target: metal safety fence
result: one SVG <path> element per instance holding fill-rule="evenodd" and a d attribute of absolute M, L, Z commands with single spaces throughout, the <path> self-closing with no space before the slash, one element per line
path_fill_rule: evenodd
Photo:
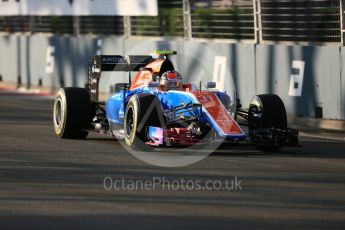
<path fill-rule="evenodd" d="M 112 16 L 96 16 L 64 17 L 51 16 L 39 17 L 0 17 L 0 31 L 5 32 L 51 33 L 58 34 L 111 34 L 128 36 L 157 37 L 181 37 L 187 40 L 198 39 L 219 39 L 226 41 L 261 43 L 296 43 L 344 45 L 344 0 L 158 0 L 159 16 L 135 16 L 130 17 Z"/>
<path fill-rule="evenodd" d="M 190 0 L 190 5 L 191 13 L 190 11 L 191 23 L 192 37 L 201 38 L 210 38 L 233 39 L 239 39 L 241 40 L 246 39 L 253 40 L 255 37 L 255 8 L 252 0 L 239 0 L 223 1 L 219 0 L 215 1 L 210 1 Z"/>
<path fill-rule="evenodd" d="M 18 32 L 41 33 L 66 34 L 113 34 L 120 35 L 124 33 L 123 17 L 117 16 L 110 17 L 96 16 L 84 16 L 80 17 L 64 16 L 40 16 L 42 17 L 36 16 L 32 17 L 24 16 L 12 16 L 10 17 L 4 17 L 0 18 L 0 31 L 7 32 Z"/>
<path fill-rule="evenodd" d="M 184 27 L 183 6 L 183 2 L 180 0 L 176 1 L 172 0 L 159 0 L 158 3 L 159 16 L 142 16 L 130 17 L 131 35 L 138 36 L 175 36 L 184 37 Z"/>
<path fill-rule="evenodd" d="M 261 35 L 262 33 L 261 40 L 266 41 L 283 41 L 300 42 L 298 41 L 341 43 L 341 21 L 340 0 L 296 0 L 292 1 L 274 0 L 260 0 Z"/>

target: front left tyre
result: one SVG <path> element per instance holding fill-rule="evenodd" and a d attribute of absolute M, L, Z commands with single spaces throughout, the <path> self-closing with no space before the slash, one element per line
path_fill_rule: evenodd
<path fill-rule="evenodd" d="M 160 102 L 157 96 L 151 94 L 143 93 L 134 95 L 130 98 L 126 107 L 124 123 L 125 141 L 126 145 L 133 149 L 142 150 L 151 150 L 145 143 L 147 140 L 147 130 L 148 126 L 162 127 L 165 123 L 163 116 L 163 113 Z"/>
<path fill-rule="evenodd" d="M 53 112 L 53 116 L 54 130 L 56 135 L 62 138 L 71 139 L 83 139 L 87 137 L 88 133 L 85 129 L 88 129 L 91 121 L 91 110 L 92 106 L 89 92 L 85 88 L 69 87 L 61 88 L 57 93 L 55 97 Z"/>

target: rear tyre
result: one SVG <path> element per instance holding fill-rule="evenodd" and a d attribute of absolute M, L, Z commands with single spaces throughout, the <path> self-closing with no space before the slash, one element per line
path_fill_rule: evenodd
<path fill-rule="evenodd" d="M 248 123 L 249 131 L 260 129 L 272 128 L 285 129 L 287 128 L 287 117 L 285 107 L 283 102 L 280 97 L 274 94 L 261 94 L 263 95 L 258 95 L 253 98 L 250 104 L 248 114 Z M 260 150 L 280 150 L 281 146 L 266 146 L 264 147 L 259 147 Z"/>
<path fill-rule="evenodd" d="M 144 143 L 147 141 L 147 130 L 148 126 L 162 127 L 162 123 L 163 113 L 159 99 L 155 95 L 149 94 L 136 94 L 131 97 L 128 102 L 125 113 L 124 125 L 125 139 L 125 143 L 130 147 L 134 149 L 143 150 L 148 150 L 153 149 Z"/>
<path fill-rule="evenodd" d="M 82 88 L 70 87 L 65 87 L 67 88 L 62 88 L 57 92 L 54 103 L 53 115 L 54 123 L 54 130 L 57 136 L 68 139 L 84 139 L 89 134 L 85 130 L 90 127 L 91 117 L 91 105 L 90 94 L 86 89 Z"/>

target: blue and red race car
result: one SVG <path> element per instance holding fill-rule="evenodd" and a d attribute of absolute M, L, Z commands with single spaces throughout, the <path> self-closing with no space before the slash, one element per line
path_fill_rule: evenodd
<path fill-rule="evenodd" d="M 235 113 L 230 113 L 230 109 L 234 103 L 233 99 L 224 92 L 217 91 L 215 82 L 206 82 L 196 85 L 192 83 L 185 83 L 180 73 L 176 71 L 174 66 L 169 57 L 177 52 L 165 51 L 154 51 L 152 55 L 146 56 L 137 55 L 133 56 L 109 55 L 102 55 L 94 56 L 89 66 L 89 81 L 87 89 L 74 87 L 62 88 L 57 92 L 54 104 L 54 127 L 56 135 L 63 138 L 86 138 L 88 132 L 99 132 L 111 134 L 117 138 L 125 141 L 127 145 L 135 149 L 144 149 L 149 146 L 172 146 L 176 145 L 189 146 L 199 143 L 222 142 L 249 144 L 265 149 L 279 149 L 284 146 L 298 146 L 298 130 L 287 129 L 287 118 L 284 104 L 277 95 L 270 94 L 258 95 L 253 98 L 248 110 L 237 108 Z M 115 91 L 106 102 L 99 101 L 99 82 L 103 71 L 125 71 L 129 73 L 128 82 L 115 84 Z M 133 71 L 138 72 L 132 81 L 131 75 Z M 237 120 L 242 120 L 240 125 Z"/>

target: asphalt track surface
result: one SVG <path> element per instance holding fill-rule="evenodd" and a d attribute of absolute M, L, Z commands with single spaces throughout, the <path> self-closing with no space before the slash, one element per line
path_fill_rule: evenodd
<path fill-rule="evenodd" d="M 263 153 L 250 148 L 223 148 L 198 163 L 180 168 L 165 168 L 153 166 L 140 161 L 124 150 L 118 142 L 110 138 L 92 134 L 87 140 L 63 140 L 54 136 L 52 125 L 52 98 L 17 94 L 8 92 L 0 92 L 0 230 L 13 229 L 345 229 L 345 142 L 340 135 L 327 138 L 317 138 L 327 134 L 310 133 L 300 138 L 304 148 L 287 148 L 277 153 Z M 171 181 L 181 179 L 195 181 L 218 180 L 222 181 L 237 178 L 241 181 L 242 190 L 185 190 L 181 188 L 165 189 L 159 186 L 149 191 L 143 189 L 131 190 L 106 190 L 103 185 L 104 177 L 121 178 L 128 181 L 148 180 L 159 178 Z"/>

